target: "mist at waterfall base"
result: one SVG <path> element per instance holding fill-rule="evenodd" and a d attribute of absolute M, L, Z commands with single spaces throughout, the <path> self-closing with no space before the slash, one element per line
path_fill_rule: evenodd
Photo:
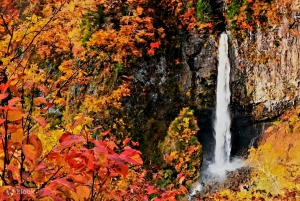
<path fill-rule="evenodd" d="M 229 108 L 231 92 L 230 91 L 230 64 L 228 56 L 228 38 L 226 33 L 222 33 L 220 37 L 219 48 L 219 63 L 218 67 L 217 88 L 217 100 L 215 117 L 214 124 L 215 149 L 214 156 L 214 161 L 209 164 L 206 164 L 206 168 L 201 172 L 201 183 L 207 183 L 213 180 L 215 181 L 222 182 L 226 177 L 226 173 L 229 171 L 233 171 L 238 168 L 242 167 L 242 160 L 237 158 L 230 160 L 231 146 L 231 134 L 230 130 L 231 124 L 231 120 Z M 191 195 L 195 195 L 197 191 L 201 191 L 202 185 L 198 181 L 192 190 Z"/>

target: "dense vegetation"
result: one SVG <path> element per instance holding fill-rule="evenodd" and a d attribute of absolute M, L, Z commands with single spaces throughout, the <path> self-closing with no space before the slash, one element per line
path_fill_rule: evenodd
<path fill-rule="evenodd" d="M 201 146 L 196 136 L 199 129 L 192 109 L 185 106 L 174 112 L 178 116 L 167 122 L 150 118 L 147 122 L 138 122 L 148 130 L 141 134 L 135 127 L 138 123 L 129 121 L 132 113 L 124 110 L 123 100 L 131 96 L 133 92 L 134 69 L 141 68 L 139 64 L 146 60 L 153 61 L 163 54 L 168 54 L 168 68 L 173 69 L 181 68 L 181 42 L 178 36 L 191 33 L 212 34 L 223 31 L 214 26 L 220 18 L 213 16 L 214 6 L 213 1 L 203 0 L 161 0 L 124 0 L 120 1 L 98 0 L 77 1 L 73 0 L 26 0 L 22 1 L 8 0 L 1 0 L 0 9 L 0 147 L 0 200 L 174 200 L 183 199 L 194 182 L 198 179 L 202 156 Z M 296 162 L 292 160 L 296 152 L 289 152 L 288 161 L 277 162 L 281 150 L 272 150 L 271 157 L 264 156 L 271 148 L 267 142 L 256 150 L 251 148 L 248 163 L 254 167 L 253 180 L 258 189 L 263 189 L 270 192 L 270 196 L 282 196 L 288 192 L 296 195 L 299 191 L 299 181 Z M 278 18 L 273 18 L 274 13 L 279 12 L 270 1 L 238 0 L 224 1 L 222 6 L 226 7 L 225 17 L 237 33 L 248 33 L 261 26 L 265 28 L 278 22 Z M 233 200 L 246 199 L 257 195 L 238 193 L 225 190 L 210 196 L 214 199 L 226 199 Z M 269 129 L 278 130 L 285 128 L 291 132 L 298 132 L 298 116 L 290 125 L 286 121 L 279 129 L 275 125 Z M 219 14 L 224 15 L 220 7 Z M 264 197 L 269 196 L 264 194 L 259 196 Z"/>

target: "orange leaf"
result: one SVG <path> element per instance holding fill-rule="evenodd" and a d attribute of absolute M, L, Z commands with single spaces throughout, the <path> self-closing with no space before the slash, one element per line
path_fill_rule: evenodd
<path fill-rule="evenodd" d="M 42 104 L 43 104 L 47 105 L 48 103 L 45 98 L 41 97 L 36 97 L 38 98 L 34 98 L 33 101 L 34 105 L 39 106 Z"/>
<path fill-rule="evenodd" d="M 78 200 L 88 200 L 90 194 L 91 188 L 87 186 L 78 186 L 76 187 L 76 191 L 78 198 Z"/>
<path fill-rule="evenodd" d="M 21 144 L 24 137 L 23 132 L 23 131 L 24 130 L 21 129 L 17 130 L 18 131 L 12 133 L 11 136 L 11 138 L 12 142 L 16 143 L 20 143 Z"/>
<path fill-rule="evenodd" d="M 19 120 L 23 117 L 24 113 L 25 112 L 21 109 L 15 109 L 13 110 L 9 110 L 7 115 L 7 119 L 10 121 L 15 121 Z"/>
<path fill-rule="evenodd" d="M 27 144 L 23 144 L 22 149 L 24 154 L 27 160 L 28 159 L 31 161 L 35 161 L 36 159 L 36 151 L 33 145 Z"/>
<path fill-rule="evenodd" d="M 129 143 L 130 142 L 130 138 L 127 137 L 123 142 L 123 145 L 125 145 Z"/>
<path fill-rule="evenodd" d="M 144 9 L 143 8 L 138 6 L 136 10 L 137 10 L 137 14 L 140 15 L 142 14 Z"/>
<path fill-rule="evenodd" d="M 36 153 L 36 158 L 39 158 L 41 155 L 43 150 L 42 147 L 42 143 L 40 139 L 39 140 L 38 136 L 34 135 L 30 135 L 29 139 L 29 143 L 34 146 Z"/>
<path fill-rule="evenodd" d="M 39 85 L 38 87 L 45 96 L 48 94 L 48 88 L 43 84 Z"/>

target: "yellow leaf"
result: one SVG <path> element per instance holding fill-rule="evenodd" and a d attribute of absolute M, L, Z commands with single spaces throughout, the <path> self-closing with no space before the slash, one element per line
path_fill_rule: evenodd
<path fill-rule="evenodd" d="M 37 22 L 37 16 L 34 14 L 33 13 L 31 20 L 32 18 L 32 22 L 35 23 Z"/>
<path fill-rule="evenodd" d="M 9 58 L 2 58 L 1 60 L 4 66 L 7 66 L 8 65 L 10 61 L 9 62 Z"/>
<path fill-rule="evenodd" d="M 72 1 L 71 1 L 68 6 L 68 8 L 70 11 L 74 11 L 75 5 L 76 4 Z"/>

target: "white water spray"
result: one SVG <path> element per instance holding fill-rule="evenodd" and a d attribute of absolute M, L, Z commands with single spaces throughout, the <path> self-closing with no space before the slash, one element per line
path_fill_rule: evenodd
<path fill-rule="evenodd" d="M 217 83 L 217 99 L 216 114 L 214 124 L 216 146 L 215 149 L 215 159 L 213 164 L 210 164 L 208 169 L 204 170 L 211 180 L 215 180 L 220 182 L 226 178 L 226 171 L 233 171 L 238 168 L 242 166 L 242 159 L 235 159 L 232 161 L 230 161 L 231 144 L 231 134 L 230 130 L 231 122 L 229 107 L 231 94 L 230 89 L 230 64 L 228 56 L 228 38 L 225 32 L 221 34 L 219 45 L 219 61 Z M 190 201 L 192 200 L 192 196 L 196 194 L 197 192 L 202 190 L 202 186 L 200 182 L 196 182 L 194 187 L 188 197 Z"/>
<path fill-rule="evenodd" d="M 231 122 L 229 107 L 231 94 L 230 89 L 230 64 L 228 56 L 228 37 L 225 32 L 221 34 L 219 45 L 219 63 L 218 67 L 217 88 L 217 98 L 216 113 L 214 125 L 215 135 L 215 143 L 216 141 L 215 150 L 215 158 L 214 163 L 209 166 L 209 171 L 212 175 L 216 175 L 221 177 L 224 179 L 226 175 L 226 171 L 232 171 L 242 166 L 242 160 L 238 159 L 234 159 L 233 161 L 230 161 L 231 143 L 231 134 L 230 130 Z"/>
<path fill-rule="evenodd" d="M 217 101 L 215 122 L 214 126 L 215 134 L 216 145 L 215 150 L 215 164 L 217 167 L 221 167 L 229 163 L 230 158 L 231 146 L 231 134 L 230 130 L 231 122 L 229 109 L 230 99 L 231 94 L 230 91 L 230 87 L 229 83 L 230 79 L 230 65 L 228 55 L 228 38 L 226 34 L 222 33 L 220 38 L 219 47 L 219 64 L 218 68 L 217 89 Z"/>

